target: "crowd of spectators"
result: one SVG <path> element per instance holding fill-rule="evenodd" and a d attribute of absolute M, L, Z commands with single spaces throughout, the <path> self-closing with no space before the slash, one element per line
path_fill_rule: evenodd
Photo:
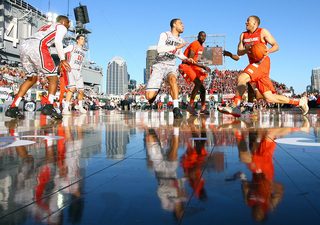
<path fill-rule="evenodd" d="M 236 90 L 237 77 L 242 73 L 242 70 L 220 70 L 214 69 L 205 82 L 207 94 L 235 94 Z M 8 64 L 2 63 L 3 67 L 0 67 L 0 86 L 10 88 L 13 94 L 15 95 L 26 78 L 25 74 L 22 69 L 18 69 L 17 67 L 12 67 Z M 96 89 L 94 93 L 85 99 L 85 108 L 88 110 L 105 109 L 109 110 L 118 109 L 124 109 L 123 101 L 118 100 L 111 100 L 104 102 L 91 96 L 100 95 Z M 194 86 L 193 82 L 189 85 L 182 76 L 179 76 L 177 81 L 179 89 L 179 94 L 184 97 L 190 96 Z M 153 105 L 145 105 L 138 101 L 136 102 L 130 99 L 130 108 L 134 108 L 136 109 L 144 107 L 151 108 L 155 108 L 159 109 L 164 108 L 162 104 L 156 101 Z M 48 80 L 39 73 L 37 81 L 34 87 L 36 89 L 45 91 L 48 87 Z M 272 80 L 274 86 L 278 94 L 283 94 L 292 91 L 286 85 Z M 146 91 L 146 85 L 141 85 L 127 94 L 130 96 L 144 96 Z M 307 96 L 311 107 L 316 104 L 319 94 L 317 93 L 312 93 Z M 164 83 L 159 93 L 160 94 L 170 94 L 170 87 Z M 183 101 L 181 107 L 183 108 L 188 104 Z M 262 105 L 268 105 L 264 102 L 261 102 Z M 299 95 L 295 95 L 291 97 L 299 97 Z M 58 92 L 59 90 L 59 84 L 58 86 Z"/>
<path fill-rule="evenodd" d="M 212 80 L 206 86 L 207 94 L 236 94 L 237 78 L 242 72 L 242 70 L 219 70 L 215 69 L 210 75 L 212 77 L 208 79 Z M 194 87 L 194 84 L 189 85 L 182 76 L 179 76 L 177 81 L 179 89 L 179 94 L 183 96 L 186 95 L 190 95 Z M 277 92 L 281 94 L 286 93 L 291 91 L 285 84 L 276 82 L 272 80 L 274 86 Z M 129 95 L 145 95 L 145 85 L 140 85 L 138 88 L 129 93 Z M 164 84 L 159 93 L 160 94 L 170 94 L 170 87 Z"/>

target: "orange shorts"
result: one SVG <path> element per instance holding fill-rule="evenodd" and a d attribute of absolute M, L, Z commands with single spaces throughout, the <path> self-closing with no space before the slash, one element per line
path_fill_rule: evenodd
<path fill-rule="evenodd" d="M 194 65 L 184 64 L 180 64 L 179 67 L 179 71 L 180 73 L 184 78 L 187 82 L 189 84 L 194 81 L 194 80 L 197 76 L 199 78 L 201 82 L 209 75 L 203 71 L 200 67 Z"/>
<path fill-rule="evenodd" d="M 244 72 L 248 74 L 251 78 L 250 82 L 254 82 L 255 83 L 257 88 L 261 94 L 266 93 L 264 92 L 271 91 L 272 93 L 276 93 L 276 91 L 269 77 L 270 69 L 270 59 L 271 58 L 267 57 L 262 60 L 262 61 L 249 64 L 245 69 Z"/>

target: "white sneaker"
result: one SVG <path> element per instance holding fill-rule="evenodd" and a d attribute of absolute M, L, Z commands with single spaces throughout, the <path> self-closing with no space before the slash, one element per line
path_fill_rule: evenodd
<path fill-rule="evenodd" d="M 71 115 L 71 112 L 67 109 L 69 108 L 65 108 L 62 110 L 62 114 L 65 115 Z"/>
<path fill-rule="evenodd" d="M 220 107 L 219 106 L 218 111 L 222 113 L 229 114 L 232 112 L 232 107 L 228 106 L 224 106 L 226 107 Z"/>
<path fill-rule="evenodd" d="M 79 106 L 79 108 L 78 108 L 80 112 L 84 114 L 84 113 L 88 113 L 87 112 L 84 108 Z"/>
<path fill-rule="evenodd" d="M 232 106 L 221 107 L 217 110 L 222 113 L 234 115 L 232 116 L 236 117 L 240 117 L 241 115 L 241 111 L 239 107 L 234 104 L 230 105 Z"/>
<path fill-rule="evenodd" d="M 301 98 L 299 104 L 299 108 L 301 109 L 302 113 L 303 116 L 307 114 L 309 110 L 308 101 L 308 99 L 304 96 L 302 97 Z"/>
<path fill-rule="evenodd" d="M 75 105 L 74 108 L 76 109 L 80 109 L 80 106 L 79 105 Z"/>
<path fill-rule="evenodd" d="M 229 113 L 235 117 L 240 117 L 241 115 L 241 111 L 239 107 L 237 106 L 232 106 L 232 111 L 233 112 Z"/>

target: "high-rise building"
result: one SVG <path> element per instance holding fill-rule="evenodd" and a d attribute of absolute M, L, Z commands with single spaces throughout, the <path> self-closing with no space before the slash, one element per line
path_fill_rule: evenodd
<path fill-rule="evenodd" d="M 128 92 L 128 78 L 127 65 L 125 61 L 125 60 L 118 56 L 117 56 L 111 60 L 108 64 L 107 69 L 107 79 L 106 92 L 107 94 L 122 95 Z"/>
<path fill-rule="evenodd" d="M 312 70 L 311 80 L 312 92 L 316 92 L 314 91 L 319 92 L 320 90 L 320 67 L 316 68 Z"/>
<path fill-rule="evenodd" d="M 149 46 L 149 49 L 147 50 L 146 63 L 146 83 L 148 82 L 151 72 L 151 68 L 155 61 L 155 59 L 157 55 L 157 46 Z"/>

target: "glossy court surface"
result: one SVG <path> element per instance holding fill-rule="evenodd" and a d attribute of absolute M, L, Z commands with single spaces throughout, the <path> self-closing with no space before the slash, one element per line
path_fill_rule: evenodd
<path fill-rule="evenodd" d="M 314 109 L 304 118 L 298 108 L 285 111 L 269 110 L 258 112 L 257 117 L 236 119 L 213 110 L 209 116 L 191 116 L 185 111 L 183 119 L 174 120 L 172 112 L 162 111 L 91 111 L 83 115 L 76 112 L 60 121 L 56 121 L 41 115 L 37 112 L 25 112 L 25 120 L 12 120 L 0 113 L 0 224 L 258 224 L 260 220 L 265 224 L 320 224 L 320 146 L 319 111 Z"/>

